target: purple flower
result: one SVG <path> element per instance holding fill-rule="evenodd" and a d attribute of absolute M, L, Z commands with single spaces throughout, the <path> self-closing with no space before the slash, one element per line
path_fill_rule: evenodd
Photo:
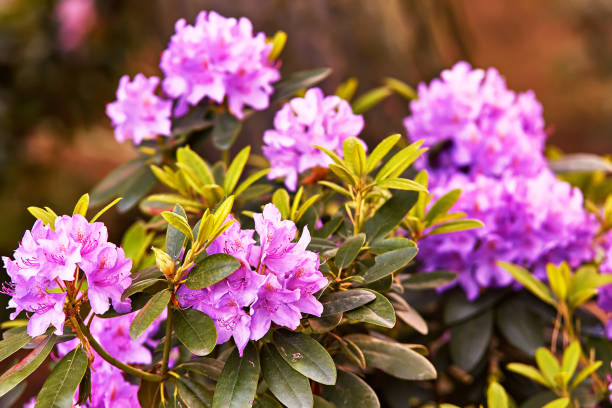
<path fill-rule="evenodd" d="M 299 241 L 294 243 L 297 232 L 294 222 L 281 220 L 280 211 L 270 203 L 265 206 L 262 214 L 254 214 L 255 228 L 259 238 L 259 245 L 254 245 L 253 230 L 242 230 L 237 221 L 209 246 L 208 253 L 227 253 L 241 260 L 242 266 L 235 272 L 223 280 L 209 287 L 199 290 L 192 290 L 182 286 L 177 292 L 182 306 L 195 308 L 210 316 L 215 323 L 217 330 L 217 343 L 221 344 L 233 338 L 241 354 L 249 340 L 258 340 L 266 334 L 272 323 L 293 329 L 298 327 L 303 313 L 320 316 L 323 307 L 313 294 L 326 286 L 328 282 L 319 270 L 319 256 L 306 249 L 311 237 L 305 228 Z"/>
<path fill-rule="evenodd" d="M 82 44 L 96 23 L 97 17 L 94 0 L 61 0 L 57 5 L 55 11 L 55 16 L 59 24 L 58 40 L 61 46 L 65 51 L 71 51 L 77 48 Z"/>
<path fill-rule="evenodd" d="M 337 96 L 325 96 L 320 88 L 313 88 L 308 90 L 303 98 L 294 98 L 283 106 L 281 110 L 276 113 L 274 120 L 274 128 L 265 132 L 263 138 L 264 143 L 263 152 L 270 162 L 271 170 L 268 174 L 268 179 L 283 178 L 288 189 L 295 191 L 297 184 L 298 174 L 318 166 L 327 168 L 332 159 L 312 145 L 318 145 L 340 154 L 344 140 L 350 137 L 355 137 L 363 130 L 364 122 L 362 115 L 355 115 L 348 103 Z"/>
<path fill-rule="evenodd" d="M 109 299 L 112 300 L 115 310 L 122 312 L 129 311 L 131 306 L 128 298 L 125 302 L 121 300 L 122 293 L 129 287 L 132 281 L 131 274 L 132 261 L 126 257 L 122 248 L 118 248 L 113 244 L 107 243 L 103 248 L 98 251 L 97 258 L 92 262 L 82 262 L 81 266 L 87 277 L 88 285 L 88 296 L 93 312 L 99 314 L 104 314 L 109 308 Z"/>
<path fill-rule="evenodd" d="M 465 212 L 468 217 L 481 220 L 486 227 L 472 230 L 426 237 L 419 242 L 419 257 L 424 272 L 445 269 L 459 272 L 458 282 L 465 290 L 469 299 L 476 298 L 482 288 L 508 286 L 514 283 L 511 276 L 496 265 L 497 260 L 515 263 L 530 269 L 539 279 L 545 279 L 545 264 L 550 263 L 558 264 L 566 260 L 573 268 L 593 259 L 592 239 L 597 227 L 596 219 L 583 209 L 583 198 L 581 192 L 567 183 L 559 180 L 547 169 L 533 177 L 517 176 L 506 172 L 500 179 L 478 175 L 472 179 L 461 173 L 439 178 L 431 191 L 438 197 L 455 188 L 462 188 L 461 197 L 452 210 Z"/>
<path fill-rule="evenodd" d="M 525 175 L 535 175 L 545 167 L 545 160 L 542 154 L 546 136 L 541 106 L 531 91 L 519 94 L 507 89 L 505 82 L 496 69 L 490 67 L 487 71 L 474 69 L 466 62 L 459 62 L 452 69 L 443 71 L 440 79 L 434 79 L 429 86 L 423 83 L 419 84 L 417 100 L 412 101 L 410 105 L 412 113 L 404 122 L 410 141 L 424 139 L 424 146 L 440 146 L 439 152 L 417 160 L 417 166 L 425 167 L 434 172 L 438 170 L 445 172 L 449 171 L 499 176 L 506 172 Z"/>
<path fill-rule="evenodd" d="M 131 83 L 128 75 L 123 76 L 120 80 L 116 95 L 117 100 L 107 105 L 106 112 L 115 127 L 115 137 L 120 143 L 130 138 L 136 146 L 144 140 L 151 139 L 158 135 L 171 136 L 171 123 L 170 119 L 172 103 L 153 94 L 159 83 L 159 78 L 154 76 L 147 79 L 143 74 L 137 74 Z"/>
<path fill-rule="evenodd" d="M 279 70 L 267 59 L 273 46 L 266 42 L 266 36 L 262 32 L 254 35 L 251 22 L 246 18 L 226 18 L 214 12 L 207 13 L 203 11 L 197 16 L 195 25 L 188 25 L 184 19 L 177 20 L 175 27 L 176 32 L 172 37 L 168 47 L 162 54 L 160 66 L 165 75 L 163 86 L 165 92 L 173 98 L 179 98 L 175 113 L 179 116 L 185 114 L 189 106 L 198 105 L 205 97 L 221 104 L 226 96 L 230 111 L 239 118 L 243 118 L 243 109 L 246 104 L 257 111 L 268 107 L 269 97 L 273 91 L 272 83 L 280 78 Z"/>

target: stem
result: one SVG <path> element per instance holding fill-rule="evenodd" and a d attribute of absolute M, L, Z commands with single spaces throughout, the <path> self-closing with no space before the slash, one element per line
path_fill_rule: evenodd
<path fill-rule="evenodd" d="M 71 321 L 78 327 L 93 348 L 104 360 L 128 374 L 132 375 L 151 382 L 160 382 L 164 379 L 162 376 L 144 371 L 124 363 L 111 356 L 96 340 L 91 334 L 88 328 L 83 323 L 80 318 L 72 318 Z"/>
<path fill-rule="evenodd" d="M 167 309 L 166 331 L 165 336 L 165 341 L 163 353 L 162 365 L 161 372 L 162 376 L 166 375 L 168 369 L 169 357 L 171 348 L 172 338 L 173 310 L 172 304 L 169 302 Z"/>

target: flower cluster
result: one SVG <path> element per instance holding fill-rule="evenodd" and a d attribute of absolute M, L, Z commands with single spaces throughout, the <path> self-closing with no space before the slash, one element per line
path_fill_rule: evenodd
<path fill-rule="evenodd" d="M 342 155 L 342 145 L 345 139 L 357 136 L 363 128 L 364 122 L 362 115 L 355 115 L 348 103 L 337 96 L 325 96 L 320 88 L 313 88 L 308 90 L 303 98 L 295 98 L 284 105 L 274 118 L 274 129 L 267 130 L 263 137 L 264 145 L 262 149 L 264 154 L 270 162 L 269 179 L 284 178 L 285 185 L 294 192 L 297 186 L 298 174 L 315 167 L 327 167 L 331 161 L 327 155 L 312 145 L 319 145 Z"/>
<path fill-rule="evenodd" d="M 221 104 L 227 95 L 229 110 L 239 118 L 243 118 L 243 108 L 246 104 L 257 110 L 268 108 L 269 96 L 273 91 L 271 84 L 280 78 L 279 71 L 268 58 L 272 48 L 272 44 L 267 43 L 265 34 L 260 33 L 253 35 L 252 23 L 246 18 L 226 18 L 214 12 L 207 13 L 203 11 L 197 16 L 195 25 L 188 25 L 184 19 L 177 20 L 175 27 L 176 33 L 172 36 L 169 46 L 162 54 L 160 67 L 166 76 L 163 82 L 164 91 L 170 96 L 179 99 L 175 114 L 182 115 L 187 111 L 188 105 L 196 105 L 207 97 Z"/>
<path fill-rule="evenodd" d="M 61 48 L 66 51 L 73 51 L 81 45 L 94 27 L 97 19 L 97 14 L 94 0 L 62 0 L 57 3 L 55 10 L 55 16 L 58 23 L 58 38 Z"/>
<path fill-rule="evenodd" d="M 255 230 L 242 230 L 237 221 L 210 245 L 207 254 L 224 253 L 234 256 L 241 264 L 239 269 L 227 278 L 209 287 L 199 290 L 191 290 L 183 286 L 178 293 L 182 307 L 192 307 L 205 313 L 214 320 L 217 330 L 217 343 L 221 344 L 233 338 L 241 354 L 249 340 L 258 340 L 267 333 L 272 323 L 289 328 L 293 330 L 297 328 L 303 313 L 321 316 L 323 307 L 313 294 L 326 286 L 328 282 L 319 270 L 319 259 L 317 253 L 305 250 L 310 241 L 310 235 L 306 227 L 298 242 L 293 242 L 297 232 L 295 224 L 288 220 L 281 220 L 280 211 L 272 204 L 268 204 L 264 207 L 263 214 L 254 214 Z M 259 237 L 259 246 L 253 238 L 255 231 Z"/>
<path fill-rule="evenodd" d="M 117 100 L 107 105 L 106 112 L 115 127 L 115 137 L 117 141 L 122 142 L 129 139 L 133 140 L 134 144 L 139 144 L 144 140 L 153 138 L 157 135 L 170 136 L 171 128 L 170 116 L 171 116 L 172 103 L 153 94 L 159 83 L 159 78 L 155 77 L 146 78 L 143 74 L 137 74 L 132 82 L 126 74 L 120 80 L 116 94 Z"/>
<path fill-rule="evenodd" d="M 493 67 L 486 70 L 472 69 L 467 62 L 459 62 L 452 69 L 443 71 L 440 79 L 434 79 L 429 86 L 423 83 L 418 86 L 418 98 L 410 103 L 412 115 L 403 121 L 412 142 L 424 138 L 424 146 L 435 147 L 437 152 L 428 156 L 428 170 L 459 171 L 471 174 L 484 174 L 499 177 L 503 172 L 510 171 L 516 174 L 533 175 L 546 166 L 542 153 L 546 136 L 541 104 L 537 101 L 532 91 L 519 94 L 507 89 L 504 78 Z M 417 163 L 424 167 L 424 158 Z"/>
<path fill-rule="evenodd" d="M 136 314 L 133 313 L 106 319 L 94 317 L 90 327 L 91 334 L 111 356 L 123 362 L 131 364 L 152 364 L 152 353 L 146 346 L 154 347 L 157 342 L 152 338 L 158 330 L 161 322 L 165 318 L 165 314 L 159 317 L 136 341 L 129 336 L 129 327 Z M 137 397 L 138 386 L 130 383 L 123 376 L 121 370 L 109 364 L 94 352 L 94 358 L 91 368 L 91 400 L 85 406 L 100 408 L 125 407 L 140 407 Z M 62 357 L 74 349 L 79 342 L 78 338 L 57 345 L 58 355 Z M 77 390 L 75 398 L 79 395 Z"/>
<path fill-rule="evenodd" d="M 481 220 L 484 224 L 483 228 L 427 237 L 419 243 L 419 257 L 423 264 L 424 272 L 444 269 L 459 272 L 458 281 L 470 299 L 477 298 L 482 287 L 501 287 L 511 285 L 514 281 L 508 273 L 496 265 L 496 261 L 512 262 L 530 268 L 538 278 L 546 278 L 545 267 L 548 262 L 558 264 L 566 260 L 573 268 L 592 259 L 594 255 L 591 244 L 597 225 L 595 218 L 583 210 L 583 198 L 580 190 L 560 181 L 550 171 L 546 170 L 533 177 L 518 176 L 506 173 L 498 179 L 479 175 L 472 179 L 460 173 L 450 176 L 431 191 L 436 197 L 456 188 L 462 189 L 462 195 L 452 210 L 465 212 L 468 217 Z"/>
<path fill-rule="evenodd" d="M 122 249 L 107 241 L 108 235 L 106 227 L 100 222 L 90 223 L 82 216 L 77 214 L 72 216 L 62 216 L 55 219 L 53 230 L 38 219 L 31 230 L 26 231 L 18 248 L 14 253 L 14 260 L 3 256 L 3 262 L 11 281 L 5 284 L 3 291 L 11 296 L 8 307 L 17 309 L 9 316 L 13 320 L 22 310 L 32 314 L 28 323 L 28 334 L 33 337 L 44 333 L 51 324 L 56 328 L 56 334 L 62 333 L 65 318 L 64 305 L 67 295 L 66 288 L 82 284 L 82 279 L 87 279 L 87 293 L 93 312 L 100 314 L 109 310 L 109 298 L 116 310 L 126 312 L 131 308 L 129 301 L 121 301 L 122 292 L 131 284 L 131 260 L 127 259 Z M 76 282 L 79 269 L 86 275 Z"/>
<path fill-rule="evenodd" d="M 165 76 L 162 87 L 167 96 L 176 100 L 174 116 L 183 116 L 191 106 L 197 105 L 206 98 L 221 104 L 226 98 L 229 111 L 238 118 L 244 118 L 244 107 L 248 106 L 256 110 L 268 108 L 270 96 L 273 92 L 272 83 L 280 79 L 280 73 L 275 63 L 268 58 L 274 45 L 267 43 L 265 33 L 253 34 L 252 23 L 246 18 L 227 18 L 215 13 L 201 11 L 197 17 L 195 25 L 190 25 L 182 18 L 175 23 L 176 32 L 171 38 L 168 48 L 162 53 L 160 67 Z M 115 127 L 115 137 L 120 143 L 130 138 L 136 145 L 157 135 L 171 136 L 172 101 L 160 98 L 154 94 L 160 79 L 137 74 L 132 83 L 127 76 L 122 77 L 117 92 L 117 101 L 107 105 L 107 113 Z"/>

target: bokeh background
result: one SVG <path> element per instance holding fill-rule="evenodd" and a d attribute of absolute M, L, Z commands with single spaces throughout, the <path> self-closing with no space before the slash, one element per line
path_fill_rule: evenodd
<path fill-rule="evenodd" d="M 192 23 L 200 9 L 215 10 L 227 16 L 248 16 L 257 30 L 271 35 L 279 29 L 288 33 L 288 41 L 282 56 L 284 73 L 324 66 L 333 67 L 333 74 L 321 86 L 330 93 L 346 78 L 356 76 L 360 82 L 358 94 L 379 85 L 385 76 L 397 77 L 414 86 L 438 75 L 440 70 L 462 59 L 481 67 L 495 66 L 503 73 L 510 87 L 517 90 L 533 89 L 542 103 L 550 133 L 549 142 L 568 152 L 612 153 L 612 2 L 605 0 L 462 0 L 165 0 L 0 0 L 0 232 L 0 254 L 9 255 L 33 219 L 25 210 L 26 205 L 50 206 L 60 213 L 70 211 L 76 200 L 114 167 L 134 155 L 132 147 L 115 143 L 109 121 L 104 114 L 105 104 L 112 101 L 120 75 L 127 74 L 159 75 L 159 57 L 173 31 L 174 22 L 183 16 Z M 403 132 L 401 121 L 409 112 L 406 101 L 395 95 L 367 114 L 363 137 L 372 143 L 393 132 Z M 271 125 L 274 108 L 250 118 L 234 148 L 250 143 L 258 152 L 263 131 Z M 105 215 L 116 243 L 128 222 L 139 214 Z"/>

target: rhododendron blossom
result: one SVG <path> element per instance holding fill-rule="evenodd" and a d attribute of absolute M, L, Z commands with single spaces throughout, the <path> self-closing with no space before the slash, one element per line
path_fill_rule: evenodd
<path fill-rule="evenodd" d="M 28 335 L 35 336 L 43 334 L 50 325 L 54 326 L 58 335 L 62 333 L 65 318 L 64 309 L 66 282 L 73 282 L 79 268 L 85 273 L 89 288 L 87 292 L 94 313 L 105 313 L 109 308 L 109 299 L 115 308 L 122 311 L 129 311 L 130 306 L 129 301 L 121 301 L 121 294 L 131 283 L 131 260 L 126 258 L 122 249 L 107 241 L 108 234 L 105 225 L 99 222 L 90 223 L 79 214 L 71 216 L 62 216 L 55 219 L 53 229 L 37 219 L 31 231 L 26 231 L 18 248 L 14 253 L 13 259 L 3 256 L 3 262 L 11 281 L 5 284 L 3 291 L 11 296 L 8 307 L 16 309 L 9 317 L 14 320 L 21 311 L 25 311 L 31 315 L 28 325 Z"/>
<path fill-rule="evenodd" d="M 284 105 L 276 114 L 274 120 L 274 129 L 267 130 L 263 137 L 263 153 L 270 162 L 269 179 L 283 178 L 288 189 L 295 191 L 297 187 L 298 175 L 314 167 L 328 167 L 331 160 L 325 153 L 313 146 L 320 146 L 342 155 L 342 144 L 347 138 L 357 137 L 362 130 L 364 125 L 363 116 L 354 114 L 348 102 L 335 95 L 325 96 L 320 88 L 313 88 L 308 90 L 303 98 L 299 97 L 293 99 Z"/>
<path fill-rule="evenodd" d="M 320 316 L 324 307 L 313 295 L 329 283 L 319 270 L 318 255 L 306 249 L 311 237 L 306 227 L 302 233 L 301 237 L 297 243 L 293 242 L 297 234 L 297 229 L 294 223 L 288 220 L 281 220 L 280 211 L 272 204 L 266 204 L 262 214 L 254 214 L 255 230 L 243 230 L 236 221 L 208 247 L 208 254 L 225 253 L 233 256 L 242 262 L 240 268 L 222 281 L 201 290 L 191 290 L 184 286 L 179 289 L 178 293 L 182 307 L 192 307 L 205 313 L 213 319 L 217 328 L 217 343 L 221 344 L 233 338 L 241 354 L 249 340 L 258 340 L 268 332 L 272 323 L 293 329 L 298 327 L 303 313 Z M 259 235 L 259 246 L 252 238 L 254 231 Z"/>
<path fill-rule="evenodd" d="M 240 119 L 244 116 L 243 110 L 246 105 L 258 111 L 267 108 L 269 104 L 269 97 L 273 91 L 272 83 L 280 78 L 279 71 L 268 57 L 272 49 L 272 44 L 266 42 L 266 37 L 264 33 L 253 34 L 252 23 L 245 17 L 238 19 L 224 17 L 216 13 L 202 11 L 197 16 L 195 25 L 188 25 L 184 19 L 178 20 L 175 25 L 176 32 L 172 37 L 168 47 L 162 54 L 160 66 L 165 75 L 162 88 L 170 96 L 178 99 L 175 115 L 180 116 L 186 113 L 189 106 L 193 106 L 208 98 L 220 104 L 226 97 L 230 111 Z"/>

